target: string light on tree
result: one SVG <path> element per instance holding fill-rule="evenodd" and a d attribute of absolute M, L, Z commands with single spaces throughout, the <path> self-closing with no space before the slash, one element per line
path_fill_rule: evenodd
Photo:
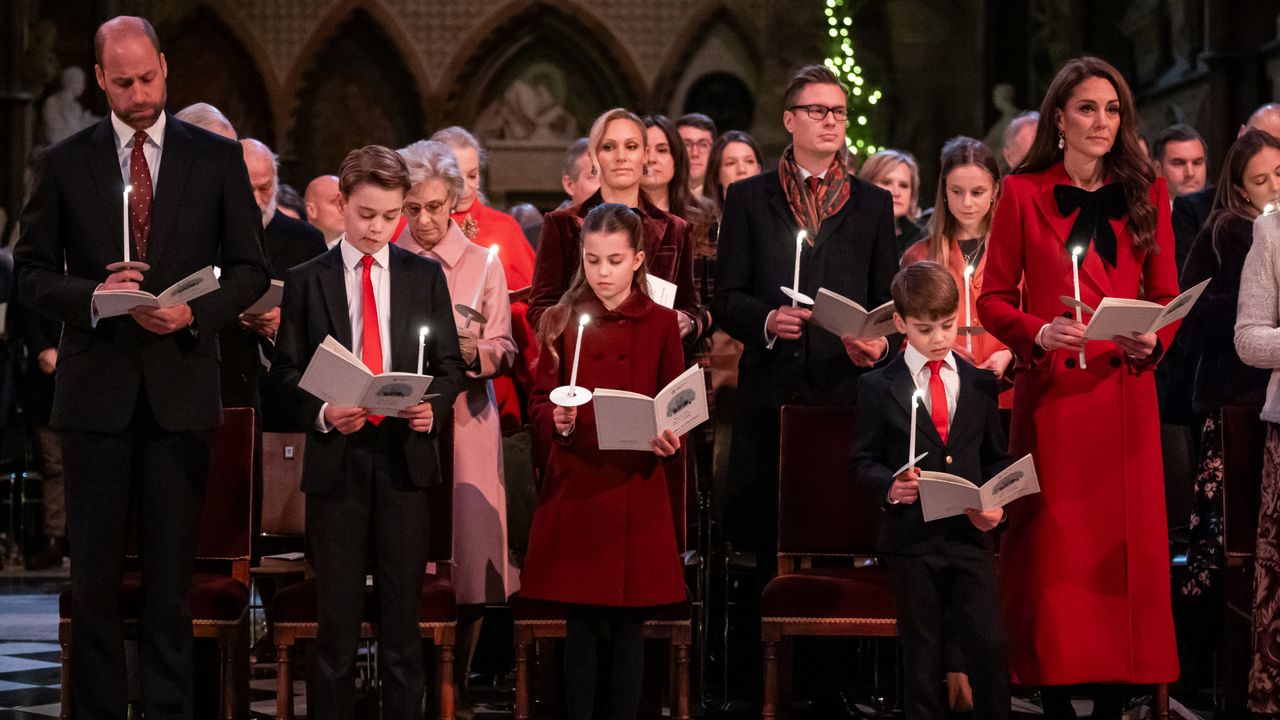
<path fill-rule="evenodd" d="M 863 74 L 863 68 L 856 62 L 850 33 L 853 22 L 851 0 L 825 0 L 825 15 L 828 23 L 829 53 L 824 64 L 841 78 L 850 89 L 849 102 L 849 122 L 846 127 L 847 144 L 853 155 L 865 158 L 884 148 L 877 144 L 881 126 L 879 109 L 883 93 L 871 84 Z"/>

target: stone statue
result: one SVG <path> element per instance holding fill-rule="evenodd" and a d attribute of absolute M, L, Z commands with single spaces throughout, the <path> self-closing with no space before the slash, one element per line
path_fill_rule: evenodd
<path fill-rule="evenodd" d="M 580 134 L 576 118 L 563 106 L 566 95 L 564 75 L 560 69 L 545 63 L 537 63 L 511 82 L 499 98 L 485 108 L 476 122 L 476 131 L 487 140 L 498 139 L 538 142 L 562 142 L 574 139 Z"/>
<path fill-rule="evenodd" d="M 74 66 L 63 68 L 60 77 L 60 89 L 48 97 L 43 103 L 42 114 L 45 138 L 50 146 L 101 119 L 82 106 L 79 100 L 85 89 L 85 73 L 81 68 Z"/>
<path fill-rule="evenodd" d="M 1012 121 L 1021 111 L 1015 101 L 1015 89 L 1010 83 L 999 83 L 992 89 L 992 102 L 996 109 L 1000 112 L 1000 116 L 988 131 L 983 142 L 997 155 L 1002 148 L 1004 133 Z"/>

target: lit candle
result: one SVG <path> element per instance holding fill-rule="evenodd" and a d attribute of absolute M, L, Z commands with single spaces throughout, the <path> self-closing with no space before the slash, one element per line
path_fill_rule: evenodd
<path fill-rule="evenodd" d="M 1074 297 L 1077 303 L 1075 307 L 1075 318 L 1078 323 L 1082 323 L 1082 310 L 1080 306 L 1079 259 L 1084 251 L 1084 247 L 1076 246 L 1071 249 L 1073 278 Z M 1083 348 L 1079 354 L 1079 364 L 1081 369 L 1087 369 L 1085 354 Z"/>
<path fill-rule="evenodd" d="M 800 292 L 800 277 L 802 248 L 807 235 L 807 231 L 802 229 L 796 236 L 796 245 L 793 282 L 792 286 L 791 305 L 793 308 L 798 306 L 798 297 Z"/>
<path fill-rule="evenodd" d="M 488 253 L 484 267 L 469 307 L 479 312 L 478 305 L 485 282 L 490 264 L 492 263 L 499 251 L 499 246 L 495 244 L 490 247 Z"/>
<path fill-rule="evenodd" d="M 430 329 L 426 326 L 421 326 L 419 333 L 419 344 L 417 364 L 417 374 L 422 375 L 424 372 L 424 358 L 425 342 Z"/>
<path fill-rule="evenodd" d="M 971 264 L 965 267 L 964 276 L 964 295 L 965 317 L 965 326 L 968 331 L 966 335 L 966 348 L 967 352 L 972 353 L 972 322 L 970 302 L 970 283 L 975 270 Z"/>
<path fill-rule="evenodd" d="M 126 184 L 123 191 L 122 241 L 122 255 L 124 263 L 129 263 L 131 258 L 130 250 L 131 242 L 129 227 L 129 196 L 132 189 L 131 185 Z"/>
<path fill-rule="evenodd" d="M 922 395 L 921 391 L 917 389 L 912 393 L 911 400 L 911 409 L 909 439 L 909 452 L 907 465 L 908 471 L 914 465 L 916 454 L 917 414 L 918 401 L 921 399 Z"/>
<path fill-rule="evenodd" d="M 586 325 L 590 322 L 590 316 L 586 314 L 582 314 L 579 319 L 579 332 L 576 340 L 573 363 L 570 381 L 570 396 L 576 394 L 576 380 L 578 371 L 582 339 Z"/>

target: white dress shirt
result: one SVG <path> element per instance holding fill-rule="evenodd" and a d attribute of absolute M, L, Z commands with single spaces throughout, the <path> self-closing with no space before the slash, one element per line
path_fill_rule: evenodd
<path fill-rule="evenodd" d="M 156 122 L 144 131 L 149 138 L 142 149 L 151 175 L 153 198 L 156 191 L 159 171 L 162 156 L 164 136 L 166 124 L 166 114 L 161 112 Z M 130 179 L 130 164 L 133 147 L 135 130 L 126 124 L 112 112 L 110 116 L 114 132 L 117 154 L 124 183 L 128 186 Z"/>
<path fill-rule="evenodd" d="M 346 291 L 348 315 L 352 333 L 352 353 L 362 359 L 363 345 L 363 253 L 348 242 L 344 233 L 339 241 L 343 265 L 344 284 Z M 385 245 L 373 255 L 374 261 L 370 269 L 370 277 L 377 311 L 382 354 L 382 372 L 389 372 L 392 367 L 390 328 L 390 317 L 391 281 L 389 269 L 389 247 Z M 323 432 L 332 431 L 332 427 L 324 418 L 324 413 L 329 404 L 324 402 L 317 417 L 316 428 Z"/>
<path fill-rule="evenodd" d="M 915 385 L 922 395 L 922 404 L 927 414 L 932 417 L 932 400 L 929 386 L 931 375 L 931 371 L 927 364 L 929 360 L 907 342 L 904 358 Z M 948 406 L 948 427 L 953 423 L 960 384 L 954 353 L 948 352 L 940 369 Z"/>

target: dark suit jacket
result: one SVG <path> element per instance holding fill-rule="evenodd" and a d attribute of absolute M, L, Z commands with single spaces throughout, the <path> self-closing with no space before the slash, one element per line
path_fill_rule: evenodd
<path fill-rule="evenodd" d="M 353 347 L 340 243 L 323 255 L 287 271 L 281 321 L 270 377 L 281 386 L 286 404 L 299 425 L 308 429 L 302 488 L 304 492 L 325 494 L 336 488 L 343 478 L 347 437 L 335 430 L 323 434 L 314 427 L 323 402 L 297 386 L 316 348 L 329 334 L 346 347 Z M 430 401 L 434 415 L 432 433 L 411 432 L 406 421 L 390 417 L 383 421 L 396 436 L 391 446 L 402 448 L 411 483 L 421 488 L 441 480 L 436 439 L 439 430 L 451 421 L 451 411 L 465 371 L 458 344 L 452 306 L 444 272 L 436 262 L 390 245 L 390 324 L 393 371 L 416 372 L 419 328 L 425 325 L 431 329 L 426 355 L 429 373 L 435 377 L 428 392 L 439 395 Z"/>
<path fill-rule="evenodd" d="M 317 228 L 307 223 L 290 217 L 278 210 L 264 229 L 265 250 L 272 279 L 283 280 L 288 270 L 326 252 L 326 246 L 323 233 Z"/>
<path fill-rule="evenodd" d="M 718 245 L 716 292 L 713 313 L 717 324 L 746 346 L 740 362 L 740 386 L 754 396 L 754 400 L 776 406 L 789 402 L 851 404 L 861 370 L 851 363 L 839 338 L 811 324 L 800 341 L 778 340 L 767 349 L 764 331 L 767 314 L 790 301 L 779 288 L 792 285 L 797 227 L 776 170 L 731 184 L 725 201 Z M 839 212 L 823 222 L 813 248 L 805 246 L 800 288 L 812 298 L 821 286 L 837 292 L 870 309 L 890 300 L 889 287 L 898 268 L 891 198 L 888 192 L 854 177 L 851 196 Z"/>
<path fill-rule="evenodd" d="M 891 505 L 886 498 L 894 479 L 893 471 L 904 465 L 909 452 L 910 400 L 916 388 L 902 354 L 886 366 L 864 375 L 858 383 L 858 417 L 852 451 L 851 468 L 854 478 L 865 490 L 871 502 L 881 503 L 886 513 L 880 529 L 878 549 L 884 553 L 913 555 L 942 549 L 947 543 L 960 542 L 991 548 L 990 534 L 979 532 L 965 515 L 924 523 L 920 503 Z M 945 446 L 922 404 L 917 410 L 916 454 L 929 453 L 916 465 L 922 470 L 948 472 L 980 485 L 1009 465 L 1009 458 L 998 408 L 998 384 L 994 375 L 956 358 L 960 384 L 956 409 Z"/>
<path fill-rule="evenodd" d="M 1207 186 L 1202 190 L 1175 198 L 1172 205 L 1171 220 L 1175 238 L 1175 253 L 1177 272 L 1181 274 L 1188 256 L 1196 238 L 1204 227 L 1211 212 L 1215 191 L 1214 186 Z"/>
<path fill-rule="evenodd" d="M 22 215 L 22 234 L 14 254 L 19 301 L 64 323 L 51 424 L 64 429 L 107 433 L 123 431 L 129 424 L 144 386 L 155 421 L 166 431 L 212 430 L 221 420 L 218 331 L 266 291 L 268 279 L 261 247 L 261 222 L 239 145 L 168 115 L 161 161 L 152 207 L 144 290 L 157 294 L 184 277 L 208 265 L 221 266 L 221 289 L 190 302 L 195 331 L 181 330 L 161 337 L 147 331 L 126 315 L 91 324 L 91 296 L 108 274 L 106 266 L 121 259 L 122 179 L 109 117 L 54 146 L 42 156 L 34 189 Z"/>

